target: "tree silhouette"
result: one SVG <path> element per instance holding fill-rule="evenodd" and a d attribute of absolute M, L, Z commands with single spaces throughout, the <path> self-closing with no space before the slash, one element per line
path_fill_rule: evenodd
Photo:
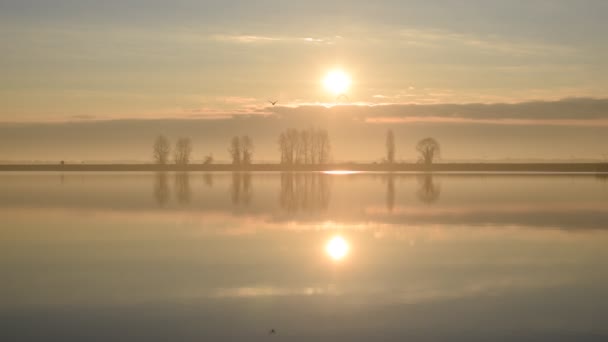
<path fill-rule="evenodd" d="M 395 159 L 395 143 L 393 131 L 389 129 L 387 132 L 386 141 L 386 154 L 387 152 L 386 158 L 386 162 L 389 164 L 393 164 Z"/>
<path fill-rule="evenodd" d="M 241 163 L 244 165 L 249 165 L 252 163 L 253 155 L 254 148 L 252 139 L 248 136 L 246 135 L 241 137 L 240 146 L 241 146 L 242 154 L 242 158 Z"/>
<path fill-rule="evenodd" d="M 180 138 L 176 143 L 174 153 L 174 160 L 176 165 L 184 166 L 189 164 L 190 160 L 190 156 L 192 151 L 191 140 L 188 138 Z"/>
<path fill-rule="evenodd" d="M 416 149 L 420 154 L 418 162 L 428 165 L 432 164 L 434 160 L 440 156 L 440 146 L 438 142 L 433 138 L 429 137 L 421 140 L 417 143 Z"/>
<path fill-rule="evenodd" d="M 329 161 L 330 147 L 329 136 L 326 130 L 311 128 L 304 130 L 299 130 L 291 128 L 283 132 L 279 136 L 278 143 L 279 147 L 281 164 L 286 165 L 303 165 L 324 164 Z"/>
<path fill-rule="evenodd" d="M 329 162 L 331 148 L 329 136 L 327 130 L 317 130 L 316 135 L 316 140 L 319 145 L 318 152 L 317 150 L 318 156 L 318 164 L 325 164 Z"/>
<path fill-rule="evenodd" d="M 165 165 L 168 163 L 169 159 L 170 148 L 170 144 L 167 138 L 163 135 L 159 135 L 155 141 L 153 148 L 153 156 L 155 163 L 161 165 Z"/>
<path fill-rule="evenodd" d="M 228 151 L 232 160 L 232 164 L 235 165 L 240 165 L 241 161 L 242 150 L 241 149 L 241 144 L 240 140 L 238 136 L 234 136 L 231 140 L 230 145 Z"/>
<path fill-rule="evenodd" d="M 209 165 L 213 164 L 214 159 L 212 154 L 208 154 L 210 155 L 205 156 L 203 163 L 205 165 Z"/>

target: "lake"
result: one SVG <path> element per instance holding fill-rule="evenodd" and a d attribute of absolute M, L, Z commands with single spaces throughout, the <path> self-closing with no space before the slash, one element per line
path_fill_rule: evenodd
<path fill-rule="evenodd" d="M 608 177 L 596 175 L 532 174 L 301 173 L 62 173 L 0 173 L 0 341 L 511 341 L 607 341 L 608 337 Z"/>

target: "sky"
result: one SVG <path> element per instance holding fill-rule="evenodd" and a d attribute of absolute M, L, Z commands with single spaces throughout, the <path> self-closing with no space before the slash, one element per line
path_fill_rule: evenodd
<path fill-rule="evenodd" d="M 185 135 L 194 139 L 195 161 L 212 152 L 218 160 L 227 159 L 226 147 L 231 135 L 251 135 L 256 145 L 256 160 L 278 160 L 276 140 L 282 128 L 317 126 L 330 130 L 334 161 L 373 161 L 382 158 L 384 133 L 390 128 L 396 132 L 398 160 L 415 160 L 415 141 L 431 135 L 442 143 L 445 160 L 504 159 L 607 159 L 608 93 L 608 45 L 604 36 L 608 29 L 608 1 L 476 1 L 193 1 L 1 0 L 0 13 L 0 161 L 35 160 L 149 160 L 151 140 L 161 132 L 174 140 Z M 341 99 L 323 87 L 322 80 L 330 70 L 343 70 L 353 82 Z M 268 99 L 279 100 L 276 106 L 269 105 Z"/>

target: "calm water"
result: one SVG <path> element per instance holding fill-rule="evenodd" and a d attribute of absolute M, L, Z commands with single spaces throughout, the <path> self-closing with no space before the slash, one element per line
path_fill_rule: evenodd
<path fill-rule="evenodd" d="M 606 341 L 608 337 L 608 184 L 604 177 L 564 175 L 461 175 L 367 174 L 333 175 L 314 173 L 282 174 L 128 173 L 0 173 L 0 341 L 268 341 L 369 341 L 373 340 L 436 341 Z"/>

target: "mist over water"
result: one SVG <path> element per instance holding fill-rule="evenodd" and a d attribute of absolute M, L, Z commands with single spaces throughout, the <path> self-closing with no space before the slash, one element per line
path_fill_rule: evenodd
<path fill-rule="evenodd" d="M 556 175 L 361 173 L 356 174 L 294 173 L 169 173 L 2 173 L 0 177 L 0 333 L 2 341 L 83 340 L 199 341 L 204 340 L 260 341 L 271 339 L 298 341 L 440 340 L 473 341 L 504 340 L 545 341 L 565 340 L 598 341 L 608 338 L 604 319 L 608 314 L 608 267 L 608 183 L 603 176 Z"/>

